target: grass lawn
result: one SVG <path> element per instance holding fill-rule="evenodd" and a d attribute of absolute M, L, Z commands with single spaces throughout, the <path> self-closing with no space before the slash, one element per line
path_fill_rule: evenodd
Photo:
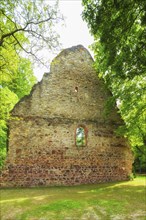
<path fill-rule="evenodd" d="M 146 220 L 146 176 L 139 176 L 132 181 L 108 183 L 104 184 L 87 185 L 67 187 L 49 187 L 6 189 L 1 189 L 1 199 L 0 203 L 1 213 L 1 220 Z"/>

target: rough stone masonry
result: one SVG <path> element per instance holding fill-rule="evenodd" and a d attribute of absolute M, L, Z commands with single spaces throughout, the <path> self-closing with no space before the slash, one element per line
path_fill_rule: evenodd
<path fill-rule="evenodd" d="M 102 80 L 98 79 L 96 71 L 93 68 L 93 59 L 87 50 L 83 46 L 79 45 L 62 51 L 51 63 L 50 73 L 45 74 L 41 82 L 35 85 L 32 90 L 30 95 L 25 97 L 17 103 L 12 112 L 12 117 L 9 123 L 9 138 L 8 153 L 5 165 L 1 177 L 1 186 L 5 187 L 18 186 L 61 185 L 72 185 L 113 181 L 127 180 L 131 172 L 133 159 L 131 151 L 126 139 L 115 135 L 115 130 L 122 122 L 117 112 L 116 106 L 112 111 L 110 115 L 106 116 L 105 111 L 106 102 L 111 95 L 107 90 Z"/>

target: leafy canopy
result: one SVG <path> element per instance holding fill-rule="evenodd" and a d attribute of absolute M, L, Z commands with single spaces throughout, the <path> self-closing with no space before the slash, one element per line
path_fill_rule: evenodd
<path fill-rule="evenodd" d="M 145 149 L 146 143 L 146 125 L 145 121 L 146 115 L 146 68 L 145 64 L 146 56 L 145 52 L 146 46 L 145 40 L 146 38 L 146 31 L 145 27 L 146 21 L 146 5 L 144 0 L 82 0 L 84 8 L 83 17 L 87 22 L 92 35 L 94 36 L 94 43 L 92 46 L 95 56 L 95 68 L 97 69 L 99 76 L 103 78 L 113 94 L 115 99 L 119 104 L 119 110 L 125 122 L 125 127 L 120 127 L 120 133 L 124 133 L 129 139 L 135 151 L 141 152 L 141 154 L 146 155 Z"/>
<path fill-rule="evenodd" d="M 9 45 L 11 45 L 18 55 L 22 54 L 23 50 L 23 54 L 34 61 L 40 62 L 40 63 L 44 64 L 43 55 L 44 54 L 39 52 L 42 51 L 46 48 L 49 54 L 49 50 L 55 50 L 59 44 L 58 39 L 59 37 L 55 30 L 55 25 L 61 21 L 62 17 L 58 10 L 58 2 L 53 0 L 52 4 L 48 4 L 48 1 L 42 0 L 24 0 L 26 1 L 20 0 L 2 0 L 1 3 L 0 14 L 1 18 L 0 35 L 0 45 L 5 51 L 9 51 Z M 8 62 L 5 58 L 5 53 L 3 53 L 2 60 L 3 62 L 3 66 Z"/>

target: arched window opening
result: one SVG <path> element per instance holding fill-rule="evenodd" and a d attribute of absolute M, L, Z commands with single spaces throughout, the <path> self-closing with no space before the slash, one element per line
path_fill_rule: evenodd
<path fill-rule="evenodd" d="M 78 87 L 76 85 L 75 90 L 76 94 L 78 91 Z"/>
<path fill-rule="evenodd" d="M 78 127 L 76 130 L 76 146 L 81 147 L 87 146 L 86 145 L 86 138 L 85 129 L 82 127 Z"/>

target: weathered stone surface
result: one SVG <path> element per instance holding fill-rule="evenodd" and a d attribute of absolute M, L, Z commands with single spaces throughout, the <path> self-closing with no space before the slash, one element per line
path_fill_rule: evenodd
<path fill-rule="evenodd" d="M 117 137 L 114 132 L 117 127 L 122 121 L 114 108 L 112 112 L 108 117 L 104 117 L 105 104 L 110 94 L 106 89 L 102 81 L 97 78 L 97 74 L 92 66 L 93 61 L 89 53 L 84 47 L 79 45 L 62 51 L 53 61 L 51 65 L 51 73 L 45 74 L 41 82 L 34 86 L 30 95 L 22 99 L 15 107 L 12 112 L 13 119 L 9 123 L 9 149 L 6 164 L 2 173 L 1 182 L 1 186 L 26 186 L 49 185 L 71 185 L 120 180 L 126 180 L 131 172 L 132 164 L 132 156 L 129 145 L 125 139 Z M 86 131 L 86 136 L 87 142 L 85 147 L 80 147 L 76 146 L 76 128 L 82 125 Z"/>

